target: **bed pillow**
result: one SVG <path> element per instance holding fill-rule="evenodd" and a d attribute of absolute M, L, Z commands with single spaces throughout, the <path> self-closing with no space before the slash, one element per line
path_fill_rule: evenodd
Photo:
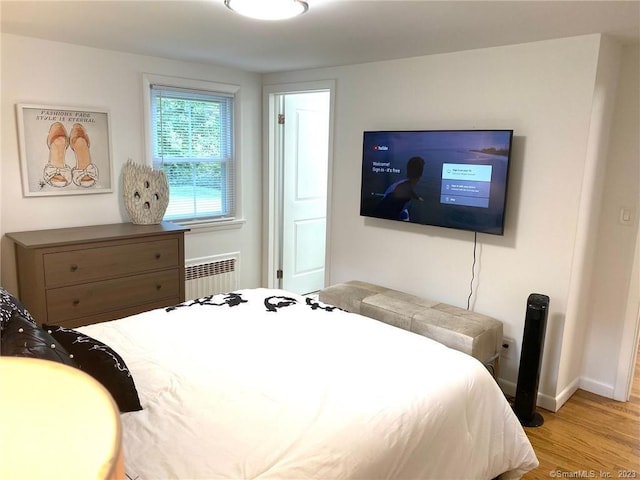
<path fill-rule="evenodd" d="M 36 325 L 36 322 L 21 302 L 2 287 L 0 287 L 0 331 L 4 330 L 7 324 L 15 312 L 19 313 L 23 318 Z"/>
<path fill-rule="evenodd" d="M 64 347 L 42 328 L 16 310 L 6 323 L 1 333 L 0 346 L 0 353 L 4 356 L 15 356 L 36 358 L 53 361 L 76 367 L 77 365 L 73 358 Z"/>
<path fill-rule="evenodd" d="M 130 372 L 122 357 L 109 346 L 89 336 L 74 330 L 52 325 L 43 325 L 49 334 L 64 346 L 70 354 L 72 354 L 79 368 L 96 379 L 109 391 L 116 402 L 121 412 L 137 411 L 142 409 L 136 387 Z"/>

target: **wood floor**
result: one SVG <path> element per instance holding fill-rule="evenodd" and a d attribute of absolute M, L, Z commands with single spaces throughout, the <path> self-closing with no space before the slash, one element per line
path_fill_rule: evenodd
<path fill-rule="evenodd" d="M 556 413 L 538 409 L 545 419 L 544 425 L 537 428 L 524 428 L 540 461 L 540 467 L 524 476 L 525 480 L 557 478 L 633 478 L 640 479 L 640 354 L 636 362 L 634 382 L 630 401 L 625 403 L 611 400 L 579 389 L 564 406 Z"/>

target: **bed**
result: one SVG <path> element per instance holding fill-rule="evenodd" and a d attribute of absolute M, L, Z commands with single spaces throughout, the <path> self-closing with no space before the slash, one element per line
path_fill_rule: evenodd
<path fill-rule="evenodd" d="M 314 300 L 277 289 L 251 289 L 203 298 L 117 320 L 78 328 L 77 332 L 110 347 L 128 369 L 140 407 L 121 414 L 127 478 L 139 480 L 185 479 L 469 479 L 518 478 L 539 464 L 523 430 L 493 378 L 479 361 L 430 339 Z"/>

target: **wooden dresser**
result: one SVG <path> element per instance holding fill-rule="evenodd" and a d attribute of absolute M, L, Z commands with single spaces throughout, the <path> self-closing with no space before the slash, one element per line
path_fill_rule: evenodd
<path fill-rule="evenodd" d="M 184 302 L 185 297 L 184 258 L 184 233 L 188 228 L 164 222 L 157 225 L 136 225 L 129 223 L 11 233 L 5 234 L 15 242 L 18 277 L 19 297 L 39 324 L 46 323 L 70 328 L 124 317 L 152 309 Z"/>

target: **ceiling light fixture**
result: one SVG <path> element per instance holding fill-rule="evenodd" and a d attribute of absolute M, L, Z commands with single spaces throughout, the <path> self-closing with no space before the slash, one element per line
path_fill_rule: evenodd
<path fill-rule="evenodd" d="M 308 2 L 301 0 L 225 0 L 224 3 L 230 9 L 240 14 L 251 18 L 265 20 L 279 20 L 291 18 L 304 13 L 308 10 Z"/>

